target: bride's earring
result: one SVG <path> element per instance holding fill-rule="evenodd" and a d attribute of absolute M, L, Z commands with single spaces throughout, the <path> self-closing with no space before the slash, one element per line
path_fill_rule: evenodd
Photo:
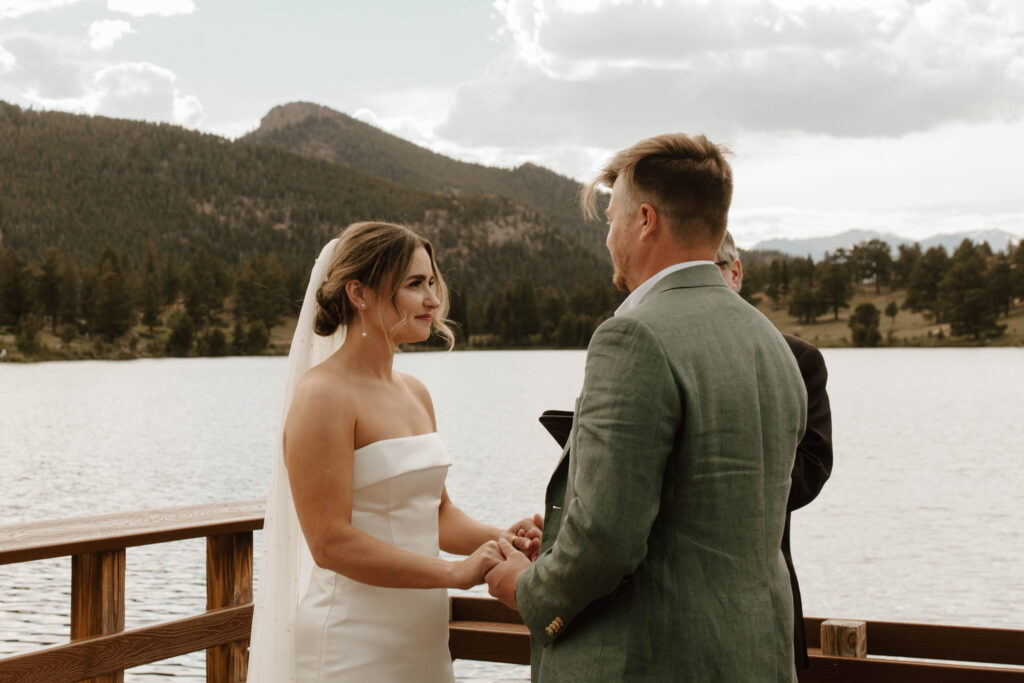
<path fill-rule="evenodd" d="M 363 303 L 359 311 L 362 330 L 361 337 L 365 338 L 368 336 L 366 331 L 364 318 L 363 317 L 363 310 L 367 307 Z"/>

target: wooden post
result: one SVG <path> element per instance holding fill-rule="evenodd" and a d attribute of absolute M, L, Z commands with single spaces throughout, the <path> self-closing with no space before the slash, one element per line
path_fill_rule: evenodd
<path fill-rule="evenodd" d="M 71 640 L 124 631 L 125 622 L 125 548 L 113 550 L 73 555 L 72 561 L 71 614 Z M 90 679 L 89 683 L 123 683 L 124 673 L 120 671 Z"/>
<path fill-rule="evenodd" d="M 246 604 L 253 600 L 253 533 L 245 532 L 207 537 L 207 610 Z M 247 675 L 247 650 L 249 641 L 248 639 L 207 649 L 207 683 L 244 683 Z"/>
<path fill-rule="evenodd" d="M 822 654 L 828 656 L 867 658 L 867 629 L 866 622 L 862 621 L 830 619 L 821 623 L 820 632 L 820 639 Z"/>

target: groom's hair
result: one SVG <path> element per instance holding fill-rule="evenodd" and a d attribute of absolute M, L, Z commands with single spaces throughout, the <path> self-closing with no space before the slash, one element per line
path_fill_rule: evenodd
<path fill-rule="evenodd" d="M 433 291 L 439 302 L 433 321 L 435 332 L 447 342 L 450 350 L 454 345 L 454 335 L 447 322 L 450 301 L 448 289 L 436 265 L 433 247 L 429 241 L 405 226 L 383 222 L 359 222 L 349 225 L 340 235 L 325 280 L 318 289 L 316 297 L 318 306 L 314 329 L 321 336 L 330 336 L 342 325 L 348 325 L 360 314 L 345 292 L 347 283 L 357 281 L 379 295 L 389 298 L 396 310 L 403 313 L 404 317 L 391 331 L 391 335 L 408 320 L 397 304 L 397 295 L 417 249 L 423 247 L 429 256 L 434 280 Z"/>
<path fill-rule="evenodd" d="M 661 135 L 643 140 L 616 154 L 597 177 L 582 190 L 581 206 L 586 217 L 592 220 L 600 220 L 598 186 L 610 188 L 620 177 L 624 183 L 624 197 L 630 202 L 626 209 L 633 212 L 642 203 L 651 204 L 667 221 L 677 241 L 685 244 L 710 241 L 718 245 L 724 234 L 733 190 L 731 168 L 725 157 L 730 151 L 724 146 L 714 144 L 703 135 L 692 136 L 678 133 Z"/>

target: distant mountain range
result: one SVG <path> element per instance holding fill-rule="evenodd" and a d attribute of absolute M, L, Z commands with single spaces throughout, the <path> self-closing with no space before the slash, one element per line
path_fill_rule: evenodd
<path fill-rule="evenodd" d="M 1009 244 L 1019 242 L 1021 238 L 1001 230 L 984 230 L 942 234 L 938 234 L 922 240 L 916 240 L 889 233 L 861 230 L 849 230 L 833 236 L 798 239 L 777 239 L 761 241 L 754 245 L 750 251 L 774 251 L 793 256 L 804 257 L 810 255 L 816 262 L 822 260 L 826 252 L 833 253 L 841 248 L 849 250 L 855 245 L 874 239 L 880 239 L 892 246 L 894 253 L 899 245 L 918 243 L 923 250 L 936 246 L 942 246 L 951 254 L 964 239 L 968 239 L 977 244 L 987 242 L 993 251 L 1006 251 Z"/>

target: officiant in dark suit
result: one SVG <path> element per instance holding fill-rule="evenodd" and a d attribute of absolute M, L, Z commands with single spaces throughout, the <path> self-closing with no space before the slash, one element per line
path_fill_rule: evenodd
<path fill-rule="evenodd" d="M 795 357 L 807 391 L 808 410 L 806 431 L 798 446 L 792 474 L 792 485 L 787 506 L 782 545 L 782 550 L 790 576 L 794 605 L 794 647 L 797 670 L 807 669 L 808 663 L 801 596 L 790 547 L 790 513 L 805 506 L 816 498 L 831 474 L 833 459 L 830 404 L 826 389 L 827 371 L 822 355 L 818 349 L 808 342 L 796 336 L 785 334 L 783 336 Z M 741 290 L 743 275 L 739 254 L 731 234 L 727 231 L 719 250 L 716 261 L 727 284 L 737 293 Z"/>

